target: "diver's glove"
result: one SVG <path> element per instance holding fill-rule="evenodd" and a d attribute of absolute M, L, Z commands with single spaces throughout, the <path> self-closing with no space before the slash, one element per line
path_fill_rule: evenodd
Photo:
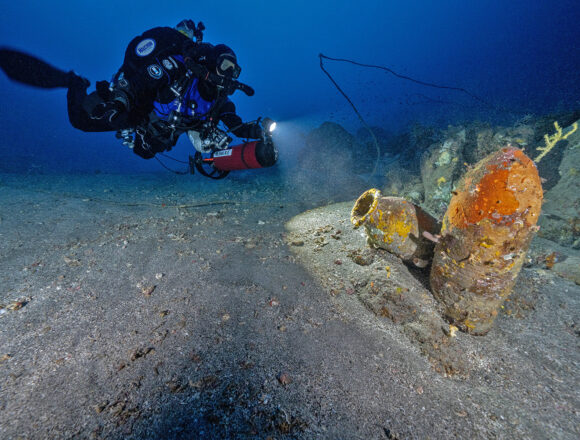
<path fill-rule="evenodd" d="M 112 99 L 112 94 L 110 88 L 110 83 L 107 81 L 103 80 L 101 81 L 97 81 L 95 85 L 97 93 L 104 101 L 108 101 L 108 100 Z"/>
<path fill-rule="evenodd" d="M 197 44 L 190 40 L 187 40 L 182 47 L 182 54 L 184 59 L 184 63 L 187 68 L 195 77 L 207 80 L 209 77 L 209 70 L 203 65 L 207 60 L 210 54 L 210 45 L 206 43 Z"/>
<path fill-rule="evenodd" d="M 243 124 L 248 126 L 248 131 L 249 135 L 248 137 L 252 139 L 260 139 L 264 137 L 264 131 L 258 121 L 255 123 L 251 123 Z"/>
<path fill-rule="evenodd" d="M 186 63 L 188 69 L 193 75 L 193 76 L 204 80 L 208 80 L 209 79 L 211 74 L 210 73 L 208 69 L 204 66 L 196 63 L 190 60 L 188 60 L 187 65 Z"/>
<path fill-rule="evenodd" d="M 240 138 L 247 139 L 263 139 L 263 130 L 258 121 L 256 122 L 242 123 L 232 128 L 231 127 L 231 132 L 236 136 Z M 228 123 L 236 123 L 230 120 L 228 121 L 224 120 L 224 123 L 229 127 Z M 240 120 L 239 116 L 235 116 L 234 121 L 236 118 L 239 122 Z"/>

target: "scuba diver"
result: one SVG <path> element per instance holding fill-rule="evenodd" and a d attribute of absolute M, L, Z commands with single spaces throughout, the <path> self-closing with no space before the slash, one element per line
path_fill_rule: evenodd
<path fill-rule="evenodd" d="M 241 70 L 234 50 L 223 44 L 214 45 L 203 42 L 204 23 L 184 19 L 175 28 L 159 27 L 148 30 L 131 41 L 126 50 L 123 64 L 111 82 L 98 81 L 94 92 L 87 94 L 89 81 L 73 72 L 64 72 L 27 54 L 9 49 L 0 49 L 0 66 L 10 78 L 27 84 L 45 88 L 68 87 L 67 99 L 69 120 L 74 127 L 86 132 L 116 131 L 119 138 L 142 158 L 149 159 L 172 148 L 182 134 L 186 133 L 196 150 L 195 161 L 190 157 L 190 173 L 196 167 L 202 174 L 207 175 L 206 165 L 210 166 L 209 177 L 222 178 L 232 169 L 260 168 L 273 165 L 278 157 L 270 135 L 275 123 L 267 118 L 245 124 L 237 114 L 235 104 L 228 98 L 239 89 L 251 97 L 255 92 L 251 87 L 238 81 Z M 218 126 L 221 121 L 238 138 L 260 140 L 230 147 L 231 137 Z"/>

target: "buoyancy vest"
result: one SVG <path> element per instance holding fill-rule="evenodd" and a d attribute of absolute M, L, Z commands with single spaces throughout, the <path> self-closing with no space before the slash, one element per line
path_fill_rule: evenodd
<path fill-rule="evenodd" d="M 209 101 L 205 100 L 201 95 L 198 89 L 199 78 L 193 78 L 191 84 L 182 96 L 177 97 L 172 101 L 165 104 L 158 102 L 154 102 L 154 111 L 160 119 L 167 120 L 172 112 L 178 112 L 185 116 L 197 119 L 202 121 L 206 119 L 208 114 L 215 103 L 215 100 Z"/>

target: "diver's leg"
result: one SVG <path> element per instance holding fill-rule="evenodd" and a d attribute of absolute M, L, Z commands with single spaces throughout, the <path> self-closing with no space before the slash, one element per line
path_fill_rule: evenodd
<path fill-rule="evenodd" d="M 86 132 L 98 132 L 115 131 L 127 127 L 127 123 L 128 115 L 119 107 L 115 101 L 105 101 L 96 90 L 87 96 L 86 90 L 89 84 L 87 80 L 70 71 L 69 76 L 67 99 L 69 119 L 73 127 Z"/>

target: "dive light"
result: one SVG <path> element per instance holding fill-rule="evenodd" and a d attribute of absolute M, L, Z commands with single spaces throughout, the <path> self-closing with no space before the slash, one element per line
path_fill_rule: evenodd
<path fill-rule="evenodd" d="M 262 120 L 262 125 L 267 134 L 271 134 L 275 129 L 277 124 L 275 121 L 270 118 L 267 117 Z"/>

